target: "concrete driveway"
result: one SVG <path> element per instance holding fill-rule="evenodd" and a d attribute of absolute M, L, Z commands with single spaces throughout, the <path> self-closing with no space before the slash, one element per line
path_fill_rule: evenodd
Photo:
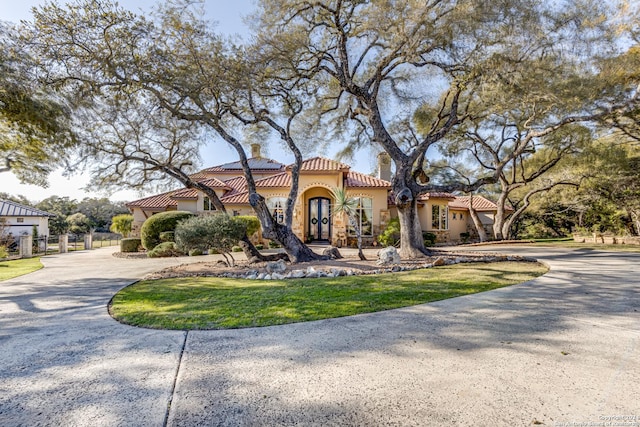
<path fill-rule="evenodd" d="M 105 308 L 113 293 L 143 274 L 182 260 L 124 260 L 111 257 L 111 248 L 44 258 L 45 269 L 0 284 L 0 425 L 113 426 L 274 425 L 567 426 L 640 425 L 640 255 L 577 250 L 507 247 L 499 250 L 539 257 L 551 266 L 551 272 L 533 282 L 480 294 L 386 312 L 276 327 L 223 331 L 172 332 L 140 329 L 121 325 L 110 318 Z"/>

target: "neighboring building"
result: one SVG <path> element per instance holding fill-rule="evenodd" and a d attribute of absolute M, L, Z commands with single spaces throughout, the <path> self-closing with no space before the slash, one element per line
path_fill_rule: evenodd
<path fill-rule="evenodd" d="M 49 236 L 49 230 L 48 219 L 56 215 L 35 208 L 23 205 L 10 201 L 0 200 L 0 227 L 4 235 L 11 235 L 15 237 L 23 235 L 33 235 L 34 225 L 37 230 L 38 236 Z"/>
<path fill-rule="evenodd" d="M 331 189 L 336 188 L 345 188 L 350 196 L 358 198 L 363 240 L 365 244 L 376 244 L 378 235 L 392 217 L 396 216 L 395 206 L 389 204 L 391 187 L 390 178 L 390 160 L 385 153 L 378 156 L 379 164 L 378 178 L 352 171 L 349 165 L 322 157 L 315 157 L 304 161 L 300 170 L 298 197 L 294 205 L 292 227 L 298 237 L 308 242 L 325 242 L 340 246 L 354 243 L 355 233 L 342 215 L 332 215 L 332 204 Z M 423 230 L 436 232 L 439 241 L 445 242 L 460 241 L 460 233 L 470 232 L 469 225 L 473 226 L 466 209 L 461 205 L 451 208 L 449 204 L 457 200 L 456 196 L 446 193 L 432 193 L 421 196 L 419 215 Z M 240 162 L 232 162 L 203 170 L 191 176 L 215 191 L 230 215 L 254 215 L 253 210 L 249 204 L 246 183 Z M 248 163 L 253 173 L 258 192 L 264 197 L 275 218 L 279 221 L 284 221 L 284 209 L 291 185 L 291 167 L 260 156 L 259 149 L 254 146 Z M 201 214 L 214 213 L 215 209 L 209 199 L 200 191 L 193 189 L 179 189 L 127 203 L 134 217 L 133 234 L 138 233 L 143 222 L 155 213 L 172 210 L 183 210 Z"/>

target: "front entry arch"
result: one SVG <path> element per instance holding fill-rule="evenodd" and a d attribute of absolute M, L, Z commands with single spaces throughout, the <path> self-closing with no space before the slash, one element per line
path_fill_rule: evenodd
<path fill-rule="evenodd" d="M 308 200 L 308 235 L 313 240 L 330 241 L 331 235 L 331 206 L 330 199 L 323 197 L 315 197 Z"/>

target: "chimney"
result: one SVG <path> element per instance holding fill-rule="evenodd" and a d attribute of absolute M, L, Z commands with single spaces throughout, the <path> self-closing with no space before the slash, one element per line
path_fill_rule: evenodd
<path fill-rule="evenodd" d="M 391 181 L 391 159 L 387 152 L 382 152 L 377 155 L 378 163 L 378 178 L 387 181 Z"/>
<path fill-rule="evenodd" d="M 254 158 L 261 158 L 261 148 L 260 144 L 254 143 L 255 144 L 251 144 L 251 157 Z"/>

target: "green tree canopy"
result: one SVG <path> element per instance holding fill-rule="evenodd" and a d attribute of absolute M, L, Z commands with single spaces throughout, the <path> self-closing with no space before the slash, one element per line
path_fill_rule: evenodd
<path fill-rule="evenodd" d="M 48 174 L 57 167 L 64 166 L 69 157 L 70 150 L 76 145 L 77 140 L 72 128 L 71 110 L 66 102 L 47 86 L 40 83 L 36 72 L 37 66 L 36 62 L 24 45 L 20 43 L 17 31 L 6 24 L 0 23 L 0 173 L 11 171 L 24 183 L 46 186 Z"/>

